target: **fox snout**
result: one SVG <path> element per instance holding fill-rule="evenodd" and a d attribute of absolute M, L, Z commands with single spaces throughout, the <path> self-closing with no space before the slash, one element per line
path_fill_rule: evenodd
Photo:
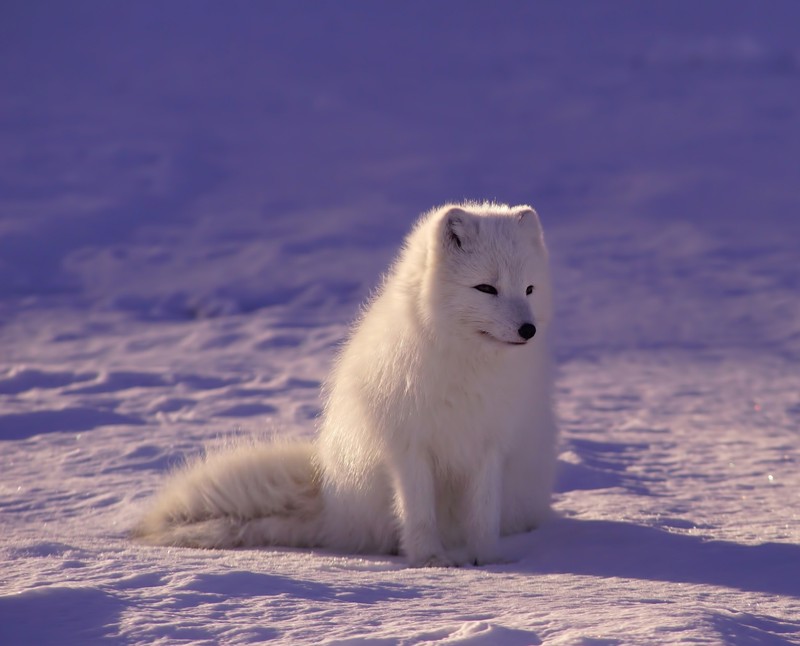
<path fill-rule="evenodd" d="M 519 327 L 518 332 L 519 336 L 526 341 L 530 339 L 534 336 L 536 332 L 536 328 L 534 324 L 530 323 L 525 323 Z"/>

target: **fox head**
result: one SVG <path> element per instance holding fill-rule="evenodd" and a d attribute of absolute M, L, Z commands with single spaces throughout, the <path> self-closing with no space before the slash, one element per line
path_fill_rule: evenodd
<path fill-rule="evenodd" d="M 435 313 L 437 333 L 449 333 L 441 327 L 449 324 L 451 334 L 473 336 L 485 343 L 511 347 L 535 343 L 536 335 L 544 331 L 551 318 L 551 294 L 547 251 L 538 215 L 532 207 L 466 203 L 459 205 L 448 205 L 431 214 L 432 236 L 423 298 L 427 300 L 422 309 Z"/>

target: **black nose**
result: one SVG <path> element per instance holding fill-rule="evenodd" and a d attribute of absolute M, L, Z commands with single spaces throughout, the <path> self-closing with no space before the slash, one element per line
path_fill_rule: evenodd
<path fill-rule="evenodd" d="M 528 340 L 534 336 L 536 332 L 536 328 L 533 324 L 529 323 L 525 323 L 518 329 L 518 333 L 523 339 Z"/>

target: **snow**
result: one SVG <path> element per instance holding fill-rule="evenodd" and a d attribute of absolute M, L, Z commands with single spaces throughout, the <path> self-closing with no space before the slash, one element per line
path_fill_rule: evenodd
<path fill-rule="evenodd" d="M 0 644 L 170 643 L 505 644 L 800 644 L 800 297 L 800 188 L 800 52 L 795 35 L 800 9 L 795 2 L 547 3 L 364 3 L 60 2 L 4 2 L 0 12 L 0 551 Z M 407 569 L 401 559 L 285 549 L 205 551 L 140 546 L 126 534 L 170 469 L 208 446 L 224 445 L 234 435 L 309 437 L 320 409 L 319 386 L 351 321 L 417 215 L 435 204 L 463 197 L 534 204 L 542 217 L 552 252 L 558 311 L 558 405 L 562 434 L 556 520 L 536 531 L 502 541 L 509 562 L 485 568 Z"/>

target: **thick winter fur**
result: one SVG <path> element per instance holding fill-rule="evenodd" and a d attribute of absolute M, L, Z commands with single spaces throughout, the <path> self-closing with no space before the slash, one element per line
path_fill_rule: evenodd
<path fill-rule="evenodd" d="M 551 317 L 551 299 L 546 246 L 537 214 L 529 206 L 466 203 L 433 209 L 417 222 L 380 290 L 354 328 L 337 361 L 325 389 L 325 409 L 318 435 L 314 443 L 266 444 L 213 455 L 175 476 L 135 531 L 142 540 L 158 544 L 212 547 L 272 545 L 321 546 L 348 552 L 404 553 L 411 565 L 455 565 L 466 562 L 485 563 L 496 561 L 499 536 L 531 529 L 548 515 L 555 464 L 556 427 L 551 404 L 551 369 L 546 337 Z"/>

